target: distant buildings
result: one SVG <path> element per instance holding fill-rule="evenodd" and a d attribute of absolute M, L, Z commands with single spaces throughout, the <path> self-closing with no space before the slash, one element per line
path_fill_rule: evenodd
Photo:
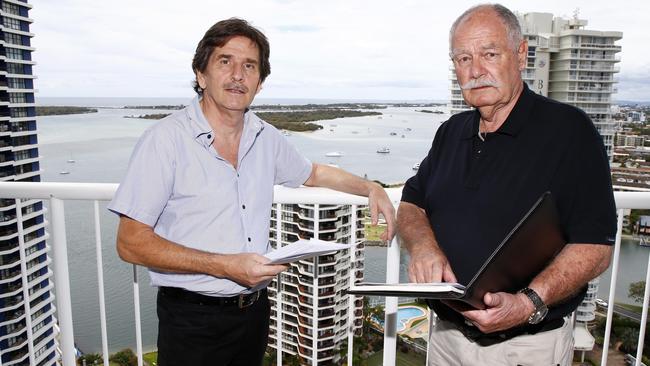
<path fill-rule="evenodd" d="M 279 213 L 275 208 L 272 212 L 270 240 L 273 247 L 277 247 L 278 239 L 285 245 L 300 239 L 317 238 L 323 240 L 358 244 L 354 250 L 347 250 L 324 256 L 292 263 L 290 270 L 282 273 L 279 285 L 282 289 L 280 301 L 278 297 L 278 283 L 275 279 L 269 287 L 269 296 L 272 306 L 269 346 L 277 350 L 278 335 L 275 324 L 281 323 L 281 337 L 283 356 L 291 355 L 298 358 L 302 365 L 338 364 L 344 344 L 348 337 L 348 331 L 361 336 L 363 310 L 363 298 L 358 298 L 353 305 L 348 303 L 348 297 L 343 291 L 349 288 L 353 278 L 363 280 L 364 247 L 362 243 L 364 236 L 363 214 L 361 208 L 354 210 L 348 205 L 282 204 Z M 347 315 L 353 311 L 353 318 Z"/>
<path fill-rule="evenodd" d="M 615 128 L 610 110 L 612 94 L 617 92 L 614 74 L 620 71 L 616 65 L 620 60 L 621 47 L 615 43 L 622 38 L 622 32 L 586 30 L 587 21 L 577 18 L 567 19 L 556 17 L 549 13 L 526 13 L 518 15 L 524 37 L 528 40 L 529 48 L 526 68 L 522 72 L 522 77 L 531 90 L 553 99 L 579 107 L 588 114 L 603 137 L 608 155 L 611 159 L 614 132 Z M 452 66 L 451 79 L 451 92 L 450 109 L 452 114 L 470 109 L 464 102 Z"/>
<path fill-rule="evenodd" d="M 38 200 L 21 200 L 17 206 L 14 200 L 0 199 L 0 366 L 43 366 L 54 365 L 58 358 L 57 352 L 55 308 L 48 254 L 50 249 L 46 243 L 46 239 L 43 202 Z M 34 49 L 29 45 L 33 34 L 28 30 L 32 21 L 27 15 L 32 6 L 25 1 L 2 0 L 0 14 L 2 18 L 0 49 L 0 181 L 40 181 L 40 171 L 34 101 L 34 91 L 31 54 Z"/>

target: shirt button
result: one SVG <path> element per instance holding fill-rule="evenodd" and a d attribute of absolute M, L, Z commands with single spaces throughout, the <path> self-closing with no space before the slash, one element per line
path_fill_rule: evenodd
<path fill-rule="evenodd" d="M 246 206 L 244 205 L 242 205 L 242 209 L 246 209 Z"/>
<path fill-rule="evenodd" d="M 213 138 L 212 137 L 211 134 L 208 134 L 207 137 L 209 139 Z"/>
<path fill-rule="evenodd" d="M 251 242 L 251 238 L 249 237 L 247 238 L 248 242 Z"/>

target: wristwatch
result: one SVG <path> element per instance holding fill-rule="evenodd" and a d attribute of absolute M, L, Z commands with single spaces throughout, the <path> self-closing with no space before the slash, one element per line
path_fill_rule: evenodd
<path fill-rule="evenodd" d="M 538 324 L 544 319 L 548 312 L 548 308 L 543 301 L 535 291 L 527 287 L 519 291 L 519 292 L 524 294 L 530 299 L 533 304 L 535 308 L 531 315 L 529 316 L 528 321 L 529 324 Z"/>

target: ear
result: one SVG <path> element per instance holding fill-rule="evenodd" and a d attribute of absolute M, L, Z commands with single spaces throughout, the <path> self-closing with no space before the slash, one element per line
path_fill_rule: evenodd
<path fill-rule="evenodd" d="M 527 40 L 525 39 L 521 41 L 517 50 L 517 54 L 519 66 L 519 70 L 521 71 L 525 69 L 527 63 L 528 45 Z"/>
<path fill-rule="evenodd" d="M 263 88 L 263 83 L 260 81 L 258 84 L 257 89 L 256 87 L 255 95 L 257 95 Z"/>
<path fill-rule="evenodd" d="M 197 81 L 199 86 L 201 89 L 205 89 L 207 86 L 206 76 L 201 72 L 197 70 L 196 75 Z"/>

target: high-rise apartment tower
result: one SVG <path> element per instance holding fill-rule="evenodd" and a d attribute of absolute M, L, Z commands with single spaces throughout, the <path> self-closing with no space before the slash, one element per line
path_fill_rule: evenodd
<path fill-rule="evenodd" d="M 54 303 L 52 273 L 49 267 L 50 261 L 46 239 L 43 203 L 39 200 L 11 200 L 1 199 L 0 204 L 0 366 L 53 366 L 58 360 L 56 338 L 57 334 Z M 0 0 L 2 37 L 0 41 L 0 181 L 12 181 L 35 182 L 40 181 L 40 172 L 34 97 L 32 52 L 30 26 L 32 21 L 27 15 L 32 6 L 25 0 Z"/>
<path fill-rule="evenodd" d="M 279 209 L 274 208 L 272 214 L 270 240 L 274 248 L 279 241 L 284 246 L 299 239 L 316 238 L 323 240 L 357 245 L 351 249 L 292 263 L 290 270 L 282 273 L 280 279 L 281 299 L 278 299 L 278 283 L 276 279 L 269 287 L 269 296 L 272 306 L 269 346 L 277 350 L 279 332 L 276 331 L 276 324 L 281 323 L 281 346 L 284 358 L 293 357 L 298 358 L 301 365 L 321 365 L 338 364 L 341 357 L 345 357 L 343 345 L 348 338 L 348 332 L 361 335 L 363 299 L 358 297 L 352 304 L 348 303 L 348 296 L 344 292 L 353 280 L 363 280 L 363 270 L 364 248 L 363 244 L 364 228 L 362 221 L 363 216 L 361 207 L 355 210 L 349 205 L 281 204 Z"/>

